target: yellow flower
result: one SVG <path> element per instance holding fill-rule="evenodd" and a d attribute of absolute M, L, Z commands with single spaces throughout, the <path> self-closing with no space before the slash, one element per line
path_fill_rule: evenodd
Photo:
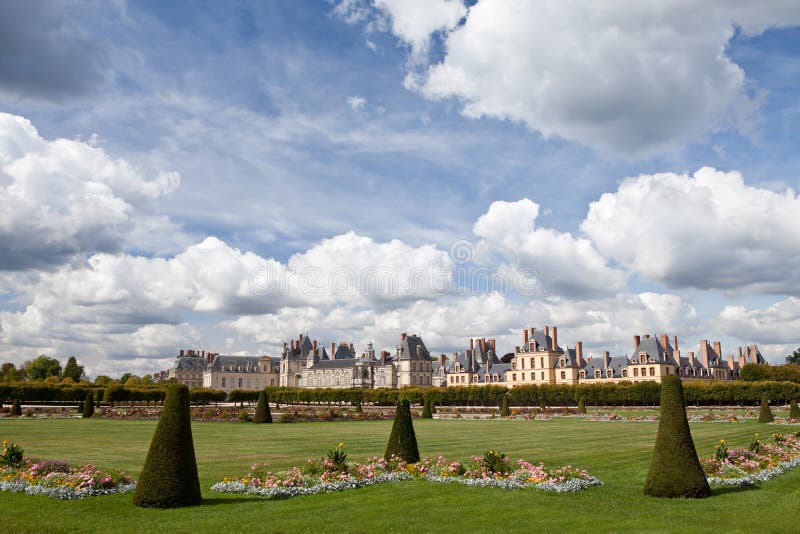
<path fill-rule="evenodd" d="M 343 448 L 345 444 L 343 443 L 345 442 L 339 442 L 338 447 L 339 448 Z"/>
<path fill-rule="evenodd" d="M 725 442 L 724 438 L 723 440 L 722 438 L 720 441 L 721 444 L 724 444 Z"/>

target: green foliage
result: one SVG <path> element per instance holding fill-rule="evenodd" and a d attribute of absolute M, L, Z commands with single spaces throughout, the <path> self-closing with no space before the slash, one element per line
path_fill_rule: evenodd
<path fill-rule="evenodd" d="M 169 508 L 196 505 L 201 504 L 201 493 L 191 428 L 189 392 L 185 385 L 175 384 L 168 387 L 161 415 L 154 434 L 133 498 L 133 504 L 142 507 Z"/>
<path fill-rule="evenodd" d="M 508 395 L 504 396 L 503 396 L 500 407 L 500 415 L 503 417 L 507 417 L 511 415 L 508 402 Z"/>
<path fill-rule="evenodd" d="M 13 467 L 17 467 L 22 463 L 24 452 L 22 448 L 18 445 L 7 441 L 3 441 L 2 446 L 2 454 L 0 454 L 0 465 L 4 465 Z"/>
<path fill-rule="evenodd" d="M 25 379 L 24 370 L 16 368 L 15 364 L 11 362 L 4 362 L 0 368 L 0 381 L 7 382 L 12 382 Z"/>
<path fill-rule="evenodd" d="M 44 380 L 49 377 L 59 377 L 61 374 L 61 364 L 57 359 L 51 358 L 45 355 L 41 355 L 33 360 L 27 361 L 22 365 L 29 380 Z"/>
<path fill-rule="evenodd" d="M 426 395 L 423 399 L 423 408 L 421 418 L 432 419 L 432 413 L 430 407 L 431 400 L 429 396 Z"/>
<path fill-rule="evenodd" d="M 11 416 L 21 416 L 22 414 L 21 407 L 18 399 L 14 399 L 12 405 L 10 413 Z"/>
<path fill-rule="evenodd" d="M 798 405 L 796 399 L 792 398 L 790 402 L 789 413 L 789 417 L 795 419 L 800 419 L 800 408 L 798 408 Z"/>
<path fill-rule="evenodd" d="M 199 404 L 206 405 L 213 401 L 215 403 L 222 402 L 227 398 L 227 394 L 225 391 L 206 388 L 192 388 L 189 393 L 190 400 L 191 404 Z"/>
<path fill-rule="evenodd" d="M 661 400 L 660 419 L 653 456 L 644 487 L 644 494 L 659 497 L 680 497 L 699 498 L 711 496 L 711 491 L 697 455 L 686 415 L 686 407 L 681 380 L 675 375 L 663 377 L 661 385 Z"/>
<path fill-rule="evenodd" d="M 80 381 L 83 374 L 84 370 L 83 366 L 78 365 L 75 357 L 69 357 L 69 358 L 64 368 L 63 373 L 63 378 L 70 378 L 76 382 L 76 383 Z"/>
<path fill-rule="evenodd" d="M 797 348 L 792 354 L 786 357 L 786 363 L 789 364 L 800 365 L 800 348 Z"/>
<path fill-rule="evenodd" d="M 510 459 L 505 454 L 492 450 L 488 451 L 484 451 L 481 462 L 489 472 L 496 474 L 506 474 L 511 472 L 511 466 Z"/>
<path fill-rule="evenodd" d="M 758 422 L 761 423 L 769 423 L 774 421 L 774 417 L 771 411 L 768 397 L 764 396 L 762 399 L 759 415 Z"/>
<path fill-rule="evenodd" d="M 344 451 L 344 443 L 340 442 L 337 447 L 337 448 L 327 453 L 327 458 L 333 466 L 336 471 L 343 472 L 347 472 L 347 466 L 346 461 L 347 455 Z"/>
<path fill-rule="evenodd" d="M 94 397 L 91 391 L 87 393 L 85 401 L 83 402 L 82 417 L 85 418 L 91 418 L 93 415 L 95 410 L 94 403 Z"/>
<path fill-rule="evenodd" d="M 396 404 L 395 416 L 390 436 L 387 445 L 384 456 L 387 461 L 393 456 L 397 456 L 405 461 L 409 463 L 415 463 L 419 461 L 420 457 L 410 410 L 410 404 L 408 400 L 403 399 Z"/>
<path fill-rule="evenodd" d="M 269 405 L 269 400 L 267 396 L 266 391 L 262 390 L 259 395 L 258 402 L 252 422 L 255 423 L 271 423 L 273 422 Z"/>
<path fill-rule="evenodd" d="M 761 364 L 748 363 L 743 366 L 742 367 L 739 374 L 739 378 L 744 381 L 762 381 L 770 379 L 770 370 L 768 366 Z"/>
<path fill-rule="evenodd" d="M 586 414 L 587 412 L 586 408 L 585 399 L 584 397 L 580 397 L 577 408 L 577 413 L 582 414 Z"/>

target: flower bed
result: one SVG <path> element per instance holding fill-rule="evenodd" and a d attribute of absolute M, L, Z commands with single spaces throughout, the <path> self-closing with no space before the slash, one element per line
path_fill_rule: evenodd
<path fill-rule="evenodd" d="M 441 483 L 458 483 L 471 486 L 511 489 L 533 488 L 546 491 L 563 492 L 577 491 L 602 483 L 583 470 L 570 466 L 547 470 L 542 462 L 536 465 L 520 459 L 513 463 L 503 454 L 493 451 L 485 452 L 483 456 L 474 456 L 468 464 L 450 460 L 441 455 L 437 459 L 427 458 L 417 463 L 407 463 L 395 457 L 388 461 L 383 458 L 375 457 L 368 459 L 366 463 L 346 463 L 345 445 L 341 444 L 323 459 L 310 459 L 301 467 L 293 467 L 285 471 L 272 472 L 266 464 L 254 464 L 247 474 L 237 479 L 227 478 L 211 487 L 212 491 L 227 493 L 241 493 L 257 495 L 274 499 L 360 488 L 380 483 L 402 480 L 424 480 Z"/>
<path fill-rule="evenodd" d="M 800 466 L 800 433 L 786 434 L 774 433 L 769 441 L 762 442 L 756 432 L 747 448 L 729 448 L 723 439 L 715 448 L 715 454 L 700 460 L 710 483 L 720 485 L 743 487 L 750 487 L 759 482 L 767 481 L 796 467 Z"/>
<path fill-rule="evenodd" d="M 89 464 L 81 466 L 73 466 L 61 460 L 46 460 L 42 461 L 22 456 L 22 450 L 19 446 L 3 441 L 3 453 L 0 457 L 0 491 L 23 492 L 29 495 L 42 495 L 59 499 L 76 499 L 86 497 L 128 492 L 135 488 L 135 482 L 126 474 L 117 470 L 104 472 Z"/>

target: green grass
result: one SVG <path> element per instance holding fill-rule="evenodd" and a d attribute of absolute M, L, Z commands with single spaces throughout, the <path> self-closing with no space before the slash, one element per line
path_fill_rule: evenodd
<path fill-rule="evenodd" d="M 421 454 L 465 459 L 488 449 L 500 450 L 513 458 L 545 461 L 548 466 L 571 464 L 586 468 L 606 484 L 572 495 L 556 495 L 533 491 L 507 491 L 414 481 L 385 484 L 357 490 L 278 501 L 267 501 L 251 497 L 212 493 L 208 487 L 225 476 L 242 475 L 252 463 L 266 461 L 277 469 L 299 464 L 307 458 L 320 456 L 344 440 L 350 461 L 382 454 L 392 421 L 308 423 L 260 425 L 237 423 L 193 423 L 194 439 L 204 500 L 203 506 L 173 510 L 138 509 L 131 504 L 131 494 L 67 501 L 0 492 L 0 529 L 4 532 L 343 532 L 473 531 L 700 532 L 798 532 L 797 508 L 800 501 L 800 469 L 751 490 L 715 489 L 713 497 L 703 500 L 664 500 L 646 497 L 642 493 L 658 423 L 598 423 L 572 418 L 546 422 L 497 420 L 475 421 L 414 420 Z M 22 444 L 27 455 L 121 468 L 138 477 L 154 429 L 155 421 L 72 420 L 19 420 L 0 420 L 0 437 Z M 732 424 L 700 423 L 690 425 L 699 454 L 708 455 L 721 437 L 733 445 L 746 445 L 755 431 L 765 438 L 775 431 L 794 431 L 799 428 L 749 423 Z"/>

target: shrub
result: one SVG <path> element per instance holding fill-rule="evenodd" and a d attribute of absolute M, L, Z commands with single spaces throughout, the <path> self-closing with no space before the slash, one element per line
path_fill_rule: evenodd
<path fill-rule="evenodd" d="M 188 388 L 181 384 L 175 384 L 168 387 L 162 411 L 133 498 L 133 503 L 139 507 L 173 508 L 200 504 L 201 500 L 200 486 L 192 437 Z"/>
<path fill-rule="evenodd" d="M 258 402 L 252 421 L 254 423 L 273 423 L 269 405 L 269 401 L 265 390 L 262 390 L 259 395 Z"/>
<path fill-rule="evenodd" d="M 508 402 L 508 397 L 507 395 L 502 398 L 500 409 L 500 415 L 504 417 L 507 417 L 511 415 Z"/>
<path fill-rule="evenodd" d="M 587 412 L 586 408 L 585 399 L 584 397 L 581 397 L 578 402 L 577 411 L 577 413 L 582 414 L 586 414 Z"/>
<path fill-rule="evenodd" d="M 20 405 L 19 400 L 15 399 L 14 398 L 12 405 L 10 413 L 11 416 L 21 416 L 22 414 L 21 406 Z"/>
<path fill-rule="evenodd" d="M 86 399 L 83 404 L 82 417 L 85 418 L 91 418 L 94 413 L 94 400 L 92 392 L 88 392 Z"/>
<path fill-rule="evenodd" d="M 762 399 L 761 404 L 758 421 L 760 423 L 769 423 L 774 421 L 774 417 L 771 411 L 768 397 L 764 396 Z"/>
<path fill-rule="evenodd" d="M 800 408 L 798 408 L 798 405 L 796 399 L 792 398 L 790 404 L 789 413 L 789 417 L 795 419 L 800 419 Z"/>
<path fill-rule="evenodd" d="M 388 462 L 392 456 L 396 456 L 409 463 L 415 463 L 419 461 L 420 457 L 412 420 L 409 401 L 405 400 L 400 400 L 396 406 L 395 416 L 390 436 L 387 445 L 384 457 Z"/>
<path fill-rule="evenodd" d="M 700 464 L 692 438 L 686 415 L 686 405 L 680 378 L 672 375 L 663 378 L 661 385 L 661 400 L 660 419 L 653 456 L 644 488 L 644 494 L 659 497 L 678 497 L 701 498 L 710 496 L 711 492 L 704 472 Z"/>
<path fill-rule="evenodd" d="M 432 413 L 430 409 L 430 397 L 426 395 L 423 399 L 423 408 L 421 416 L 422 418 L 426 418 L 431 419 L 432 417 Z"/>

